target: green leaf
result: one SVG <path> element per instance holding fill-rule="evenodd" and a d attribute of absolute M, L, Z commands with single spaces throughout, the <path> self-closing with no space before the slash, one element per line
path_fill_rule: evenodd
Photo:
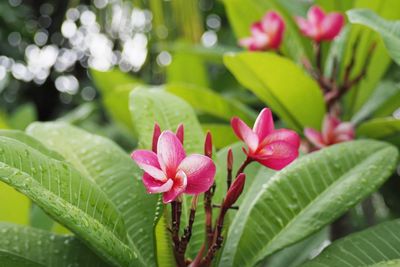
<path fill-rule="evenodd" d="M 278 267 L 296 267 L 303 263 L 315 255 L 315 251 L 316 251 L 329 240 L 329 226 L 321 231 L 305 239 L 272 255 L 267 261 L 267 266 Z"/>
<path fill-rule="evenodd" d="M 243 203 L 230 227 L 219 266 L 252 266 L 261 261 L 266 257 L 279 250 L 303 239 L 333 221 L 346 211 L 378 188 L 392 172 L 396 165 L 398 153 L 396 148 L 383 142 L 364 140 L 339 144 L 302 157 L 258 187 L 262 189 L 255 195 L 250 196 L 252 200 L 247 203 Z"/>
<path fill-rule="evenodd" d="M 232 99 L 225 98 L 225 97 L 212 90 L 194 85 L 186 84 L 169 84 L 165 87 L 168 92 L 178 96 L 183 99 L 187 102 L 194 108 L 198 110 L 230 122 L 230 120 L 233 116 L 237 116 L 241 118 L 248 124 L 253 124 L 257 116 L 254 111 L 247 107 L 241 103 Z"/>
<path fill-rule="evenodd" d="M 159 88 L 153 89 L 137 89 L 131 92 L 130 99 L 130 109 L 135 126 L 139 134 L 139 147 L 149 149 L 151 148 L 154 123 L 158 122 L 162 130 L 170 129 L 174 131 L 180 123 L 183 123 L 185 130 L 184 146 L 187 154 L 198 153 L 203 153 L 204 135 L 200 125 L 193 110 L 188 103 L 178 97 L 166 92 Z M 188 250 L 190 257 L 194 257 L 204 241 L 204 210 L 202 206 L 202 202 L 200 202 L 196 213 L 196 219 L 193 227 L 192 236 Z M 191 197 L 184 195 L 183 202 L 182 225 L 186 226 L 188 219 L 188 215 L 191 204 Z"/>
<path fill-rule="evenodd" d="M 283 43 L 283 52 L 294 60 L 299 62 L 302 57 L 310 54 L 311 48 L 308 41 L 307 41 L 301 36 L 296 23 L 295 22 L 292 15 L 276 0 L 249 0 L 245 1 L 239 0 L 223 0 L 227 11 L 229 21 L 237 38 L 238 39 L 249 36 L 251 24 L 259 20 L 264 16 L 266 12 L 273 10 L 278 11 L 283 18 L 286 24 L 285 36 L 286 40 Z"/>
<path fill-rule="evenodd" d="M 202 123 L 202 128 L 203 126 L 204 131 L 210 131 L 212 135 L 213 145 L 218 149 L 224 147 L 225 147 L 236 142 L 237 142 L 237 138 L 235 134 L 234 134 L 230 125 L 230 124 L 207 123 Z"/>
<path fill-rule="evenodd" d="M 339 11 L 343 12 L 351 8 L 353 5 L 354 0 L 348 0 L 344 1 L 340 0 L 316 0 L 315 3 L 321 6 L 324 10 L 328 12 Z"/>
<path fill-rule="evenodd" d="M 168 83 L 187 83 L 205 87 L 209 86 L 208 85 L 208 79 L 206 67 L 204 62 L 200 56 L 191 53 L 181 52 L 177 52 L 173 54 L 173 59 L 167 70 L 167 79 Z"/>
<path fill-rule="evenodd" d="M 138 255 L 142 264 L 148 266 L 155 266 L 154 243 L 154 227 L 153 223 L 156 211 L 157 196 L 147 194 L 141 180 L 142 173 L 127 154 L 109 139 L 94 135 L 69 125 L 62 123 L 35 123 L 28 127 L 28 133 L 35 137 L 42 142 L 64 156 L 64 158 L 86 177 L 97 183 L 115 205 L 122 215 L 129 236 L 131 249 Z"/>
<path fill-rule="evenodd" d="M 358 42 L 358 48 L 355 55 L 355 62 L 351 77 L 354 77 L 359 74 L 369 59 L 370 63 L 367 69 L 366 75 L 361 82 L 352 88 L 345 98 L 346 110 L 346 119 L 350 119 L 363 105 L 367 101 L 386 72 L 391 63 L 391 61 L 383 42 L 379 37 L 379 35 L 370 29 L 362 25 L 352 24 L 350 33 L 343 59 L 340 63 L 341 76 L 343 79 L 345 67 L 354 55 L 353 48 L 354 43 Z M 400 2 L 396 0 L 355 0 L 353 9 L 368 9 L 372 10 L 384 18 L 389 19 L 400 19 L 400 13 L 396 11 L 400 9 Z M 373 54 L 368 52 L 373 44 L 376 44 Z"/>
<path fill-rule="evenodd" d="M 370 10 L 366 9 L 355 9 L 347 12 L 348 17 L 351 23 L 364 25 L 372 29 L 380 34 L 390 55 L 395 62 L 400 65 L 400 21 L 391 22 L 383 19 L 374 12 Z"/>
<path fill-rule="evenodd" d="M 10 126 L 14 129 L 24 130 L 29 124 L 36 120 L 37 120 L 37 113 L 34 105 L 32 104 L 25 104 L 18 107 L 18 109 L 10 116 L 9 120 Z"/>
<path fill-rule="evenodd" d="M 357 124 L 366 119 L 372 117 L 375 112 L 386 105 L 393 97 L 399 99 L 400 95 L 400 85 L 395 83 L 391 81 L 383 81 L 375 90 L 368 101 L 364 104 L 362 108 L 354 115 L 351 121 L 355 124 Z M 399 105 L 400 104 L 400 100 L 397 101 Z"/>
<path fill-rule="evenodd" d="M 129 95 L 131 91 L 137 86 L 141 85 L 143 83 L 140 80 L 136 79 L 130 75 L 121 71 L 117 69 L 106 72 L 102 72 L 94 70 L 91 70 L 91 74 L 93 78 L 97 88 L 101 91 L 102 99 L 107 111 L 111 116 L 114 121 L 118 123 L 118 125 L 127 130 L 131 133 L 135 133 L 133 132 L 134 127 L 132 123 L 129 111 Z"/>
<path fill-rule="evenodd" d="M 94 182 L 83 176 L 69 164 L 52 158 L 31 146 L 12 138 L 0 136 L 0 180 L 8 184 L 27 196 L 53 218 L 73 231 L 77 235 L 100 256 L 112 264 L 120 266 L 127 266 L 138 261 L 126 243 L 127 235 L 122 217 L 114 205 Z"/>
<path fill-rule="evenodd" d="M 49 232 L 28 227 L 5 223 L 0 223 L 0 231 L 1 235 L 0 244 L 0 266 L 24 267 L 29 266 L 48 266 L 67 267 L 71 266 L 94 267 L 104 267 L 109 266 L 84 245 L 83 243 L 73 236 L 61 235 L 54 234 Z"/>
<path fill-rule="evenodd" d="M 203 151 L 204 134 L 193 110 L 188 103 L 178 97 L 166 92 L 159 88 L 149 89 L 143 89 L 139 88 L 131 92 L 130 99 L 130 110 L 133 121 L 139 135 L 139 146 L 147 149 L 151 148 L 152 138 L 154 123 L 157 122 L 162 130 L 170 129 L 174 132 L 180 123 L 183 123 L 185 130 L 185 139 L 184 146 L 187 153 L 202 153 Z"/>
<path fill-rule="evenodd" d="M 370 138 L 383 139 L 388 138 L 394 136 L 398 136 L 400 133 L 400 120 L 393 117 L 388 117 L 386 118 L 379 118 L 367 121 L 359 126 L 357 130 L 357 135 L 365 136 Z"/>
<path fill-rule="evenodd" d="M 270 107 L 291 127 L 301 132 L 304 126 L 311 127 L 316 129 L 320 128 L 322 119 L 325 113 L 325 105 L 322 93 L 317 83 L 293 62 L 285 58 L 269 53 L 264 53 L 247 52 L 243 53 L 226 55 L 224 59 L 225 64 L 238 80 L 242 84 L 253 92 Z"/>
<path fill-rule="evenodd" d="M 335 242 L 323 251 L 321 254 L 311 261 L 301 266 L 303 267 L 318 267 L 322 266 L 339 267 L 345 266 L 352 267 L 379 267 L 399 266 L 400 254 L 400 220 L 394 220 L 392 221 L 383 223 L 360 232 L 350 235 Z"/>
<path fill-rule="evenodd" d="M 170 233 L 167 229 L 168 225 L 167 224 L 164 216 L 162 216 L 157 224 L 156 228 L 157 244 L 157 258 L 158 266 L 163 267 L 176 267 L 176 264 L 175 259 L 173 254 L 173 250 L 171 242 L 171 237 Z"/>

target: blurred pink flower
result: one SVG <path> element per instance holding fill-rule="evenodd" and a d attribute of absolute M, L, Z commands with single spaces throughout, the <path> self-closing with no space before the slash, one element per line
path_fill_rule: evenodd
<path fill-rule="evenodd" d="M 182 143 L 175 134 L 170 131 L 163 131 L 158 139 L 157 146 L 157 153 L 149 150 L 137 150 L 132 153 L 132 158 L 144 172 L 143 177 L 143 182 L 146 188 L 149 193 L 163 193 L 163 202 L 168 203 L 174 200 L 182 194 L 199 194 L 208 190 L 213 183 L 216 170 L 215 165 L 211 159 L 205 156 L 197 154 L 186 156 Z"/>
<path fill-rule="evenodd" d="M 261 21 L 256 22 L 252 24 L 251 29 L 251 36 L 243 39 L 239 40 L 239 45 L 248 49 L 252 51 L 261 51 L 273 49 L 278 49 L 281 45 L 285 28 L 285 24 L 282 18 L 278 13 L 271 11 L 264 16 Z"/>
<path fill-rule="evenodd" d="M 332 115 L 326 115 L 324 119 L 322 133 L 314 129 L 310 128 L 305 128 L 304 133 L 308 140 L 318 149 L 338 143 L 349 141 L 354 139 L 355 133 L 354 128 L 352 124 L 348 122 L 341 122 L 339 119 Z"/>
<path fill-rule="evenodd" d="M 334 39 L 340 32 L 344 24 L 344 18 L 342 14 L 335 12 L 325 14 L 321 8 L 317 6 L 314 6 L 309 9 L 307 16 L 307 19 L 300 17 L 296 17 L 297 23 L 302 33 L 306 36 L 312 39 L 317 42 L 326 41 L 330 41 Z"/>
<path fill-rule="evenodd" d="M 285 167 L 298 157 L 298 151 L 300 144 L 300 138 L 298 134 L 291 130 L 285 129 L 281 129 L 275 130 L 272 114 L 269 108 L 264 108 L 259 115 L 254 125 L 253 129 L 249 128 L 243 121 L 236 117 L 231 120 L 232 127 L 235 133 L 240 139 L 244 141 L 248 148 L 245 152 L 250 159 L 257 161 L 263 165 L 272 169 L 279 170 Z"/>

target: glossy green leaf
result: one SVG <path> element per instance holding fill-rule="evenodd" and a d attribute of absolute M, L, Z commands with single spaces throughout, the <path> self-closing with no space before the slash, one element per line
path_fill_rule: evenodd
<path fill-rule="evenodd" d="M 379 35 L 370 29 L 362 25 L 352 24 L 343 59 L 340 63 L 341 78 L 343 78 L 345 67 L 350 61 L 354 54 L 353 49 L 354 43 L 358 42 L 358 48 L 355 55 L 355 62 L 351 77 L 356 77 L 361 71 L 369 59 L 370 63 L 367 69 L 366 76 L 362 79 L 360 83 L 352 87 L 350 91 L 345 98 L 346 110 L 346 119 L 350 119 L 363 105 L 370 97 L 374 90 L 385 74 L 392 61 L 388 54 L 384 44 Z M 396 11 L 400 8 L 400 2 L 396 0 L 355 0 L 353 9 L 366 8 L 372 10 L 384 18 L 392 20 L 400 19 L 400 13 Z M 369 51 L 373 44 L 377 44 L 372 55 Z"/>
<path fill-rule="evenodd" d="M 192 108 L 191 108 L 189 104 L 180 98 L 162 90 L 161 88 L 156 88 L 152 89 L 137 89 L 130 93 L 130 109 L 132 118 L 139 136 L 139 146 L 147 149 L 151 148 L 153 128 L 156 121 L 160 126 L 161 130 L 165 130 L 169 129 L 175 131 L 179 124 L 183 123 L 185 130 L 185 139 L 184 146 L 187 153 L 202 153 L 203 149 L 204 135 L 201 127 Z"/>
<path fill-rule="evenodd" d="M 342 12 L 347 10 L 351 8 L 353 5 L 354 0 L 348 0 L 344 1 L 340 0 L 316 0 L 315 3 L 322 7 L 325 11 L 329 12 L 336 11 L 340 11 Z"/>
<path fill-rule="evenodd" d="M 233 116 L 237 116 L 241 118 L 248 124 L 253 124 L 257 116 L 254 111 L 237 101 L 225 97 L 212 90 L 194 85 L 179 83 L 181 84 L 169 84 L 165 87 L 167 91 L 183 99 L 187 102 L 194 108 L 200 111 L 214 116 L 226 120 L 228 123 Z"/>
<path fill-rule="evenodd" d="M 201 57 L 191 53 L 180 52 L 176 52 L 173 56 L 173 60 L 167 69 L 167 79 L 168 83 L 187 83 L 205 87 L 209 86 L 208 85 L 208 79 L 206 67 L 205 63 Z"/>
<path fill-rule="evenodd" d="M 364 25 L 372 29 L 380 34 L 384 41 L 386 47 L 393 60 L 400 65 L 400 21 L 395 21 L 391 22 L 383 19 L 374 12 L 370 10 L 366 9 L 355 9 L 347 12 L 348 17 L 350 21 L 355 24 L 359 24 Z"/>
<path fill-rule="evenodd" d="M 386 143 L 375 141 L 364 140 L 339 144 L 302 157 L 259 186 L 262 190 L 256 195 L 251 195 L 252 201 L 242 205 L 230 228 L 219 266 L 253 266 L 269 255 L 302 239 L 317 231 L 337 218 L 347 210 L 374 191 L 387 179 L 396 166 L 398 153 L 396 148 Z"/>
<path fill-rule="evenodd" d="M 268 53 L 244 52 L 246 53 L 232 54 L 226 55 L 224 59 L 225 64 L 234 75 L 238 81 L 253 92 L 271 108 L 275 112 L 291 127 L 301 132 L 304 126 L 319 129 L 325 112 L 325 105 L 322 93 L 317 83 L 293 62 L 283 57 Z"/>
<path fill-rule="evenodd" d="M 372 117 L 374 113 L 387 104 L 393 98 L 397 98 L 398 105 L 400 105 L 400 85 L 395 83 L 391 81 L 383 81 L 375 90 L 368 101 L 364 104 L 362 108 L 354 115 L 351 121 L 356 124 L 357 124 L 366 119 Z"/>
<path fill-rule="evenodd" d="M 305 267 L 322 267 L 326 266 L 333 267 L 340 267 L 344 266 L 353 267 L 394 267 L 399 266 L 400 258 L 400 220 L 393 220 L 395 221 L 386 222 L 357 233 L 350 235 L 335 242 L 323 251 L 321 254 L 311 261 L 303 265 Z"/>
<path fill-rule="evenodd" d="M 238 0 L 223 0 L 225 5 L 230 23 L 238 40 L 239 39 L 250 35 L 250 28 L 253 23 L 259 20 L 269 11 L 273 10 L 278 11 L 283 18 L 286 24 L 285 36 L 285 40 L 282 45 L 283 51 L 286 54 L 294 60 L 300 62 L 300 58 L 310 54 L 310 43 L 300 36 L 301 35 L 291 13 L 286 10 L 280 2 L 276 0 L 250 0 L 246 1 Z"/>
<path fill-rule="evenodd" d="M 77 266 L 86 267 L 104 267 L 109 266 L 84 245 L 83 243 L 73 236 L 57 235 L 49 232 L 28 227 L 5 223 L 0 223 L 0 231 L 1 235 L 0 244 L 0 265 L 14 267 L 52 266 L 63 267 Z"/>
<path fill-rule="evenodd" d="M 183 100 L 178 97 L 166 92 L 160 88 L 152 89 L 137 89 L 131 92 L 130 99 L 130 109 L 135 126 L 139 134 L 139 147 L 149 149 L 151 148 L 153 129 L 155 122 L 159 123 L 161 130 L 165 130 L 169 129 L 174 131 L 180 123 L 183 123 L 185 129 L 184 146 L 187 154 L 198 153 L 203 153 L 204 135 L 201 127 L 191 106 Z M 202 202 L 200 202 L 196 213 L 196 219 L 193 228 L 193 234 L 189 244 L 188 253 L 189 257 L 194 257 L 204 241 L 204 210 L 202 206 Z M 183 205 L 182 225 L 186 226 L 188 219 L 188 215 L 191 203 L 191 198 L 184 194 Z"/>
<path fill-rule="evenodd" d="M 0 136 L 0 180 L 8 184 L 27 196 L 53 218 L 68 227 L 103 258 L 114 265 L 127 266 L 136 262 L 135 256 L 127 244 L 127 236 L 123 219 L 115 206 L 95 183 L 83 176 L 68 163 L 52 158 L 31 146 L 10 137 Z"/>
<path fill-rule="evenodd" d="M 218 149 L 225 147 L 234 143 L 237 142 L 237 138 L 235 134 L 234 134 L 230 124 L 208 123 L 202 123 L 202 126 L 205 132 L 210 131 L 212 135 L 213 145 Z"/>
<path fill-rule="evenodd" d="M 130 75 L 121 71 L 117 69 L 106 72 L 102 72 L 94 70 L 91 70 L 91 74 L 97 87 L 100 91 L 102 95 L 102 100 L 105 106 L 107 111 L 116 122 L 122 127 L 126 129 L 131 133 L 133 133 L 134 125 L 133 127 L 129 111 L 129 95 L 131 90 L 143 83 L 140 80 L 136 79 Z"/>
<path fill-rule="evenodd" d="M 365 136 L 370 138 L 383 139 L 388 138 L 392 136 L 400 136 L 400 120 L 393 117 L 389 117 L 387 118 L 379 118 L 367 121 L 359 126 L 357 130 L 357 135 Z"/>
<path fill-rule="evenodd" d="M 173 250 L 171 242 L 171 237 L 170 233 L 167 229 L 168 225 L 167 224 L 164 216 L 162 216 L 157 224 L 156 229 L 157 245 L 157 258 L 158 266 L 163 267 L 176 267 L 176 264 L 175 259 L 173 254 Z"/>
<path fill-rule="evenodd" d="M 327 244 L 324 242 L 328 242 L 330 234 L 329 226 L 321 231 L 305 239 L 272 255 L 267 261 L 267 266 L 276 267 L 296 267 L 310 259 L 311 257 L 315 256 L 315 252 L 319 250 L 322 245 Z"/>
<path fill-rule="evenodd" d="M 153 223 L 156 210 L 157 196 L 147 194 L 141 180 L 141 172 L 127 154 L 115 144 L 111 141 L 103 137 L 94 135 L 69 125 L 62 123 L 35 123 L 28 127 L 28 133 L 35 137 L 42 142 L 64 156 L 64 158 L 86 177 L 97 183 L 99 186 L 113 202 L 122 215 L 124 220 L 129 237 L 132 250 L 138 255 L 142 264 L 148 266 L 155 266 L 154 243 L 154 228 Z"/>
<path fill-rule="evenodd" d="M 36 120 L 37 120 L 37 113 L 34 105 L 32 104 L 23 104 L 25 105 L 21 105 L 14 113 L 13 112 L 9 119 L 10 126 L 14 129 L 24 130 L 29 124 Z"/>

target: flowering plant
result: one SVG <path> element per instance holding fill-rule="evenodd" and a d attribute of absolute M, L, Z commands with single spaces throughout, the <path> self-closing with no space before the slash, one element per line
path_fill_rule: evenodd
<path fill-rule="evenodd" d="M 395 171 L 398 165 L 399 133 L 398 106 L 399 92 L 396 79 L 398 56 L 397 23 L 384 20 L 370 10 L 346 10 L 353 7 L 369 7 L 384 17 L 400 19 L 393 6 L 400 7 L 400 2 L 390 0 L 348 1 L 335 11 L 329 1 L 318 1 L 322 7 L 307 4 L 305 9 L 298 10 L 284 1 L 258 0 L 245 1 L 229 0 L 224 2 L 230 27 L 237 38 L 225 47 L 200 47 L 194 43 L 201 40 L 205 44 L 216 39 L 211 29 L 199 38 L 197 29 L 190 23 L 178 23 L 179 32 L 185 32 L 185 41 L 168 45 L 163 26 L 157 25 L 150 53 L 165 69 L 157 69 L 150 75 L 147 69 L 133 75 L 116 70 L 102 72 L 91 70 L 89 75 L 100 91 L 102 103 L 83 107 L 53 122 L 35 122 L 23 130 L 0 130 L 0 180 L 6 189 L 0 193 L 9 217 L 13 216 L 15 199 L 7 197 L 15 193 L 25 205 L 26 226 L 0 222 L 0 266 L 64 266 L 177 267 L 332 266 L 396 266 L 400 259 L 400 223 L 398 219 L 398 175 Z M 207 13 L 206 27 L 215 29 L 225 22 Z M 188 5 L 191 12 L 199 5 L 195 0 L 173 1 L 174 8 Z M 148 3 L 156 12 L 167 4 L 155 0 Z M 195 19 L 198 14 L 181 12 L 182 18 Z M 130 43 L 126 42 L 123 49 L 133 60 L 136 55 L 127 53 Z M 146 19 L 150 14 L 138 12 Z"/>

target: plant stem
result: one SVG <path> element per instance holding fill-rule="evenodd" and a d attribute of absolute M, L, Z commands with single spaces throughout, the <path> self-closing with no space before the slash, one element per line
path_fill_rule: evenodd
<path fill-rule="evenodd" d="M 213 241 L 210 247 L 209 248 L 207 253 L 200 265 L 200 266 L 205 267 L 206 267 L 210 266 L 213 259 L 217 251 L 221 248 L 223 240 L 222 233 L 224 219 L 227 210 L 223 208 L 221 208 L 216 224 L 214 233 L 213 237 Z"/>
<path fill-rule="evenodd" d="M 249 157 L 247 157 L 246 159 L 239 168 L 236 174 L 235 179 L 241 172 L 242 174 L 244 170 L 253 160 Z"/>
<path fill-rule="evenodd" d="M 188 225 L 184 230 L 183 236 L 182 236 L 181 240 L 181 244 L 179 249 L 179 253 L 183 255 L 183 257 L 184 257 L 186 250 L 188 244 L 191 238 L 192 234 L 192 229 L 195 218 L 197 205 L 198 197 L 198 195 L 194 195 L 196 196 L 193 196 L 191 208 L 189 218 Z"/>
<path fill-rule="evenodd" d="M 205 192 L 204 197 L 205 218 L 205 224 L 206 240 L 207 248 L 208 248 L 212 241 L 212 236 L 213 232 L 212 225 L 212 191 L 211 193 L 212 188 L 209 189 L 209 190 Z"/>
<path fill-rule="evenodd" d="M 316 61 L 316 66 L 317 70 L 321 76 L 323 75 L 322 64 L 322 54 L 321 43 L 317 42 L 315 42 L 314 45 L 314 50 Z"/>
<path fill-rule="evenodd" d="M 174 248 L 174 254 L 176 262 L 178 267 L 184 267 L 186 266 L 184 256 L 179 253 L 180 243 L 179 232 L 182 203 L 179 201 L 175 201 L 171 202 L 171 210 L 172 228 L 171 226 L 172 237 Z"/>

